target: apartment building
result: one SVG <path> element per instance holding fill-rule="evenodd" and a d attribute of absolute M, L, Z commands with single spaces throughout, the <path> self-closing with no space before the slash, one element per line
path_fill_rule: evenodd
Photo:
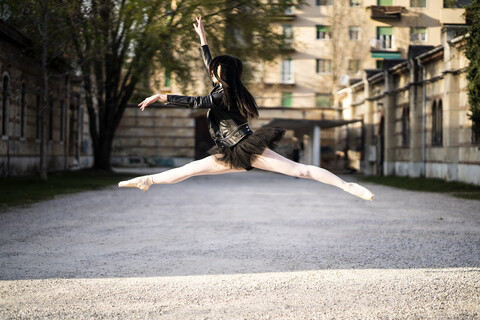
<path fill-rule="evenodd" d="M 265 64 L 257 76 L 259 84 L 256 96 L 262 106 L 268 107 L 323 108 L 322 117 L 335 119 L 339 115 L 333 107 L 333 94 L 341 87 L 362 78 L 363 70 L 382 68 L 386 59 L 398 59 L 407 58 L 409 44 L 428 45 L 435 46 L 441 44 L 441 31 L 443 27 L 449 26 L 462 32 L 465 19 L 463 6 L 470 1 L 432 0 L 309 0 L 306 5 L 298 9 L 290 9 L 278 22 L 278 27 L 285 36 L 285 53 L 273 63 Z"/>

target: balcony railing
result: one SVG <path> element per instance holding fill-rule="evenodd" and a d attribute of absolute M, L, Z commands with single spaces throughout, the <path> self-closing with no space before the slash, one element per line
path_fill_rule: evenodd
<path fill-rule="evenodd" d="M 397 20 L 401 19 L 403 8 L 402 6 L 371 6 L 371 19 L 378 20 Z"/>
<path fill-rule="evenodd" d="M 383 50 L 387 51 L 394 50 L 395 48 L 394 38 L 393 35 L 380 35 L 376 37 L 378 38 L 373 38 L 370 40 L 370 44 L 371 50 Z"/>
<path fill-rule="evenodd" d="M 281 78 L 281 84 L 291 85 L 295 84 L 294 74 L 292 73 L 282 73 Z"/>

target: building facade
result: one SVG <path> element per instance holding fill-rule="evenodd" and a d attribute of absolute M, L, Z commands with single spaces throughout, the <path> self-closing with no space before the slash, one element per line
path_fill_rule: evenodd
<path fill-rule="evenodd" d="M 365 75 L 363 80 L 338 92 L 337 98 L 345 118 L 361 119 L 361 123 L 338 131 L 338 148 L 346 151 L 348 165 L 367 174 L 394 175 L 416 177 L 420 176 L 465 182 L 480 185 L 480 141 L 472 132 L 472 122 L 467 116 L 469 109 L 467 91 L 466 69 L 468 62 L 462 50 L 463 37 L 450 38 L 448 30 L 444 29 L 442 45 L 434 47 L 426 46 L 410 46 L 409 58 L 392 66 L 387 66 L 379 72 Z"/>
<path fill-rule="evenodd" d="M 0 21 L 0 74 L 1 78 L 0 99 L 1 106 L 0 113 L 1 136 L 0 141 L 0 176 L 34 174 L 39 172 L 40 157 L 42 110 L 40 110 L 42 95 L 41 89 L 42 77 L 40 66 L 28 49 L 30 45 L 30 40 L 16 30 Z M 88 119 L 78 85 L 67 75 L 61 75 L 55 76 L 52 71 L 49 81 L 48 105 L 45 112 L 47 127 L 48 151 L 47 149 L 48 170 L 52 171 L 91 166 L 93 160 L 88 129 Z"/>
<path fill-rule="evenodd" d="M 269 123 L 285 126 L 288 131 L 285 149 L 293 149 L 296 142 L 301 145 L 300 162 L 324 166 L 331 170 L 342 170 L 354 160 L 360 163 L 363 150 L 337 149 L 337 126 L 343 126 L 350 129 L 363 126 L 358 118 L 346 116 L 344 109 L 336 103 L 335 95 L 338 89 L 362 80 L 365 70 L 382 68 L 393 59 L 407 59 L 411 45 L 432 47 L 441 44 L 441 30 L 447 26 L 451 33 L 463 32 L 465 21 L 464 12 L 459 1 L 405 0 L 309 0 L 306 6 L 288 11 L 275 24 L 284 37 L 284 46 L 282 54 L 277 60 L 259 66 L 249 87 L 260 106 L 260 118 L 251 123 L 254 129 Z M 149 119 L 142 117 L 136 107 L 127 108 L 115 140 L 113 155 L 117 164 L 182 163 L 202 156 L 211 139 L 206 135 L 204 113 L 178 109 L 174 111 L 158 108 L 148 113 Z M 167 72 L 161 70 L 150 86 L 165 93 L 178 93 L 182 92 L 170 78 Z M 196 94 L 208 91 L 202 66 L 198 65 L 199 74 L 194 76 Z M 149 155 L 140 159 L 138 155 Z M 284 155 L 292 153 L 287 150 Z"/>
<path fill-rule="evenodd" d="M 385 59 L 397 59 L 406 58 L 410 44 L 435 46 L 441 44 L 441 28 L 447 26 L 465 25 L 465 11 L 461 6 L 470 1 L 416 0 L 307 0 L 307 5 L 297 9 L 291 9 L 278 23 L 278 31 L 283 33 L 285 40 L 285 51 L 282 57 L 270 64 L 265 64 L 257 75 L 259 84 L 257 94 L 258 99 L 263 106 L 308 107 L 325 107 L 325 117 L 335 117 L 338 113 L 331 112 L 334 92 L 341 86 L 347 85 L 350 79 L 362 78 L 362 70 L 367 69 L 382 68 Z"/>

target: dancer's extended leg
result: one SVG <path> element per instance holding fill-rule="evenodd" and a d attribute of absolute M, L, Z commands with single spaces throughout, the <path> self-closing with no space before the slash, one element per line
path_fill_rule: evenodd
<path fill-rule="evenodd" d="M 141 176 L 130 180 L 120 182 L 118 187 L 135 187 L 145 191 L 153 184 L 171 184 L 179 182 L 194 176 L 203 175 L 212 175 L 233 172 L 246 171 L 244 170 L 232 169 L 215 160 L 214 156 L 208 156 L 206 158 L 192 162 L 184 166 L 165 171 L 157 174 Z"/>
<path fill-rule="evenodd" d="M 348 183 L 343 180 L 329 171 L 316 166 L 301 164 L 290 160 L 280 155 L 269 149 L 266 149 L 263 154 L 257 157 L 257 159 L 251 164 L 255 168 L 276 172 L 292 176 L 311 179 L 337 187 L 347 192 L 366 200 L 372 200 L 374 196 L 369 190 L 355 183 Z"/>

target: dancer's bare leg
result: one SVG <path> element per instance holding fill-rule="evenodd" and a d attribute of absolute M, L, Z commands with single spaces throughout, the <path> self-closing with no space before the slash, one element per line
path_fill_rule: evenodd
<path fill-rule="evenodd" d="M 119 183 L 119 187 L 135 187 L 145 191 L 153 184 L 171 184 L 179 182 L 194 176 L 205 175 L 212 175 L 233 172 L 240 172 L 246 170 L 233 169 L 215 160 L 214 155 L 212 155 L 200 160 L 194 161 L 184 166 L 165 171 L 157 174 L 141 176 L 127 181 L 123 181 Z"/>
<path fill-rule="evenodd" d="M 258 156 L 256 160 L 251 164 L 255 168 L 276 172 L 296 177 L 312 179 L 323 183 L 338 187 L 339 188 L 354 195 L 366 200 L 372 200 L 374 195 L 367 189 L 355 183 L 348 183 L 343 180 L 329 171 L 316 166 L 301 164 L 290 160 L 282 156 L 267 148 L 262 155 Z"/>

